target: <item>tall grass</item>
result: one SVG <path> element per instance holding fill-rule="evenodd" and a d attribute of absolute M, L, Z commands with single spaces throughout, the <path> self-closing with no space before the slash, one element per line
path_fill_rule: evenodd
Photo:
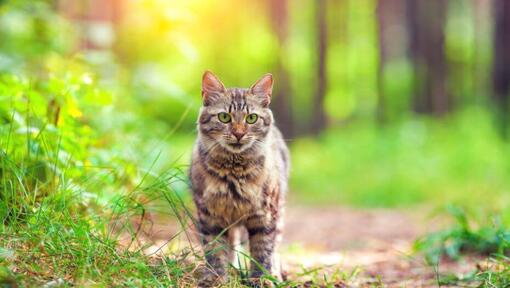
<path fill-rule="evenodd" d="M 150 257 L 144 254 L 145 244 L 132 245 L 137 239 L 140 228 L 135 219 L 143 221 L 154 205 L 170 214 L 178 216 L 186 226 L 190 213 L 180 195 L 182 190 L 183 172 L 175 164 L 158 173 L 142 167 L 130 159 L 103 156 L 114 152 L 99 144 L 102 138 L 82 112 L 97 105 L 93 101 L 89 104 L 81 100 L 98 93 L 97 86 L 85 85 L 80 77 L 73 75 L 58 79 L 41 80 L 34 82 L 9 75 L 2 75 L 0 85 L 0 283 L 8 285 L 35 286 L 49 285 L 152 286 L 180 286 L 181 282 L 186 281 L 196 264 L 184 260 L 189 254 L 170 254 Z M 75 89 L 70 93 L 53 90 L 57 83 L 61 89 Z M 131 241 L 127 244 L 121 241 L 126 237 Z"/>
<path fill-rule="evenodd" d="M 143 253 L 145 246 L 129 249 L 132 246 L 121 245 L 120 240 L 123 235 L 129 235 L 131 243 L 136 240 L 138 228 L 133 224 L 133 217 L 143 217 L 145 209 L 139 194 L 124 195 L 104 204 L 98 203 L 94 200 L 87 203 L 81 192 L 67 190 L 67 182 L 58 185 L 43 198 L 35 203 L 30 194 L 18 193 L 29 189 L 22 183 L 16 187 L 17 191 L 5 187 L 8 182 L 2 182 L 3 194 L 12 196 L 6 201 L 10 211 L 2 217 L 3 223 L 0 233 L 0 246 L 3 251 L 0 263 L 16 274 L 12 276 L 22 284 L 36 286 L 58 280 L 70 285 L 85 285 L 98 284 L 108 286 L 124 285 L 163 286 L 176 285 L 183 280 L 182 275 L 190 271 L 193 267 L 171 255 L 159 258 L 149 257 Z M 12 173 L 21 173 L 17 168 L 13 168 Z M 179 204 L 173 203 L 175 209 L 180 209 Z M 164 194 L 174 193 L 167 189 Z"/>

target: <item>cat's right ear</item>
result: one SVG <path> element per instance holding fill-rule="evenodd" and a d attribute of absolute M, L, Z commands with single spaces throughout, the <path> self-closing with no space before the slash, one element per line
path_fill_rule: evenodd
<path fill-rule="evenodd" d="M 219 99 L 224 94 L 226 90 L 223 84 L 213 73 L 209 71 L 205 71 L 202 78 L 202 92 L 203 106 L 207 106 Z"/>

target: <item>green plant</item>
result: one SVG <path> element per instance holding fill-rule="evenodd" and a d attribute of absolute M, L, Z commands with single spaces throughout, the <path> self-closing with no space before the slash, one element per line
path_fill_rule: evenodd
<path fill-rule="evenodd" d="M 475 225 L 466 212 L 459 207 L 450 205 L 447 209 L 448 213 L 453 217 L 455 221 L 452 228 L 429 234 L 415 242 L 415 249 L 424 253 L 427 261 L 432 265 L 439 265 L 442 257 L 446 257 L 450 259 L 457 260 L 464 255 L 471 254 L 487 257 L 487 260 L 473 268 L 473 272 L 462 277 L 452 274 L 438 275 L 438 284 L 443 285 L 458 285 L 465 282 L 471 286 L 486 287 L 508 287 L 510 284 L 510 260 L 507 256 L 510 252 L 510 230 L 495 217 L 491 224 L 477 224 L 477 228 L 473 228 Z"/>
<path fill-rule="evenodd" d="M 93 81 L 93 75 L 79 59 L 69 60 L 58 57 L 50 61 L 57 67 L 65 66 L 64 72 L 48 71 L 45 77 L 30 79 L 5 73 L 0 78 L 0 283 L 17 283 L 24 286 L 38 286 L 49 283 L 62 285 L 139 286 L 178 286 L 194 268 L 195 264 L 182 260 L 192 253 L 168 254 L 164 257 L 150 257 L 144 254 L 145 243 L 140 248 L 132 245 L 137 238 L 140 227 L 134 220 L 144 218 L 154 204 L 185 222 L 189 213 L 181 196 L 185 185 L 181 185 L 183 172 L 174 164 L 157 172 L 140 164 L 136 158 L 124 158 L 103 142 L 109 131 L 100 130 L 91 115 L 107 106 L 109 92 Z M 129 243 L 121 242 L 127 236 Z"/>
<path fill-rule="evenodd" d="M 487 260 L 487 267 L 481 268 L 479 272 L 475 274 L 475 279 L 480 282 L 479 287 L 510 287 L 510 258 L 503 255 L 496 255 Z"/>
<path fill-rule="evenodd" d="M 498 253 L 503 255 L 510 252 L 510 230 L 495 217 L 493 222 L 489 225 L 477 225 L 479 228 L 473 228 L 469 218 L 464 210 L 456 206 L 450 206 L 446 209 L 455 221 L 452 228 L 432 233 L 416 241 L 415 245 L 415 249 L 419 251 L 423 251 L 430 263 L 436 263 L 441 256 L 446 256 L 452 259 L 458 259 L 462 254 L 471 253 L 488 256 L 494 253 Z"/>

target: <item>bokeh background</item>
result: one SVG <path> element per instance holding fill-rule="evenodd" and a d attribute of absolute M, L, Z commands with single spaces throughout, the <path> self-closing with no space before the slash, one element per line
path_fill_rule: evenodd
<path fill-rule="evenodd" d="M 303 203 L 372 206 L 442 205 L 449 202 L 502 210 L 510 195 L 510 157 L 508 144 L 508 100 L 510 88 L 510 6 L 503 0 L 406 1 L 402 0 L 322 1 L 182 1 L 152 0 L 22 1 L 2 1 L 0 24 L 0 69 L 4 83 L 15 81 L 44 90 L 34 98 L 34 115 L 57 126 L 72 125 L 68 133 L 95 136 L 70 139 L 82 160 L 104 165 L 111 156 L 128 160 L 159 172 L 176 163 L 186 165 L 195 133 L 195 121 L 200 104 L 200 78 L 205 69 L 213 70 L 228 86 L 247 87 L 265 72 L 273 73 L 276 81 L 272 108 L 291 148 L 293 163 L 290 199 Z M 2 117 L 8 122 L 13 104 L 23 116 L 23 94 L 16 98 L 5 91 L 2 96 Z M 89 148 L 108 149 L 108 153 L 91 153 Z M 75 88 L 65 88 L 70 82 Z"/>
<path fill-rule="evenodd" d="M 1 0 L 0 5 L 0 115 L 2 156 L 17 165 L 21 174 L 9 174 L 6 162 L 2 162 L 4 189 L 9 176 L 18 175 L 22 185 L 42 192 L 34 200 L 62 185 L 87 208 L 114 199 L 120 194 L 135 189 L 148 176 L 167 175 L 168 171 L 186 171 L 196 131 L 195 122 L 200 104 L 201 75 L 206 70 L 212 70 L 227 86 L 248 87 L 264 73 L 271 72 L 275 80 L 272 108 L 291 150 L 293 160 L 289 202 L 300 205 L 404 208 L 427 207 L 427 211 L 453 204 L 481 217 L 498 213 L 504 222 L 509 221 L 510 181 L 509 111 L 510 83 L 510 2 L 503 0 L 284 0 L 272 1 L 226 0 L 214 1 L 192 0 L 45 0 Z M 189 197 L 185 176 L 178 181 L 167 181 L 175 192 L 185 199 Z M 13 215 L 12 203 L 3 201 L 0 213 L 5 219 Z M 164 209 L 155 204 L 155 211 L 165 213 Z"/>

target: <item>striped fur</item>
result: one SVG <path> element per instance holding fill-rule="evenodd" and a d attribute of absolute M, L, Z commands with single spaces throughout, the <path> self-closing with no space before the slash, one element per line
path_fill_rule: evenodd
<path fill-rule="evenodd" d="M 272 85 L 272 75 L 266 75 L 249 89 L 227 88 L 210 72 L 206 72 L 202 85 L 203 89 L 203 102 L 198 121 L 198 135 L 193 153 L 190 176 L 193 198 L 197 209 L 199 228 L 208 264 L 212 269 L 203 278 L 203 286 L 211 285 L 211 281 L 225 280 L 227 261 L 235 259 L 232 251 L 239 240 L 239 229 L 247 229 L 251 256 L 265 269 L 260 269 L 258 265 L 251 263 L 251 277 L 259 278 L 265 270 L 280 278 L 280 265 L 277 261 L 276 249 L 281 237 L 283 213 L 289 167 L 289 154 L 281 134 L 274 124 L 272 112 L 268 107 L 270 101 Z M 228 123 L 222 123 L 217 115 L 222 112 L 230 113 L 232 120 Z M 258 120 L 252 124 L 248 124 L 245 119 L 251 113 L 258 114 Z M 243 135 L 239 140 L 235 137 L 235 133 Z"/>

